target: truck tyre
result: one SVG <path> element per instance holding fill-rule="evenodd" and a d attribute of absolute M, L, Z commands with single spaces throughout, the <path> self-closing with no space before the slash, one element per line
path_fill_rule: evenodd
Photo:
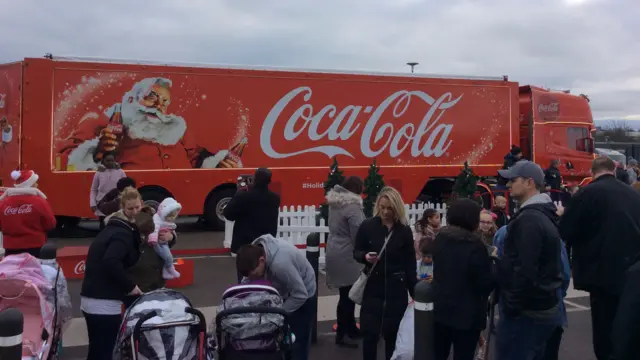
<path fill-rule="evenodd" d="M 152 190 L 141 191 L 141 195 L 143 199 L 144 205 L 152 207 L 153 209 L 157 211 L 159 205 L 164 199 L 168 197 L 167 195 L 161 192 Z"/>
<path fill-rule="evenodd" d="M 207 227 L 217 231 L 224 231 L 225 227 L 225 219 L 223 214 L 223 210 L 231 199 L 236 194 L 236 189 L 227 188 L 216 191 L 212 194 L 207 201 L 204 208 L 204 219 Z"/>

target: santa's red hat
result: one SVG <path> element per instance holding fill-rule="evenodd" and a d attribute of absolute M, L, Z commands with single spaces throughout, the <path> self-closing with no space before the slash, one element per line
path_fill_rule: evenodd
<path fill-rule="evenodd" d="M 28 188 L 32 186 L 38 182 L 39 177 L 34 171 L 28 170 L 15 170 L 11 172 L 11 177 L 15 182 L 14 186 L 18 188 Z"/>

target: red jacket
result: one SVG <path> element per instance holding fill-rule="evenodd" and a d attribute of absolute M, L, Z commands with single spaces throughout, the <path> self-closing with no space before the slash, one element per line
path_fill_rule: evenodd
<path fill-rule="evenodd" d="M 40 248 L 45 244 L 47 237 L 47 232 L 53 229 L 56 224 L 55 216 L 43 193 L 35 188 L 7 188 L 5 192 L 0 198 L 0 230 L 3 236 L 3 247 L 6 249 L 19 249 Z"/>

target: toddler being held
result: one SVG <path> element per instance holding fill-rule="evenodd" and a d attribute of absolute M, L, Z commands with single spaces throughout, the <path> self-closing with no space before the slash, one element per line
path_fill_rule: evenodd
<path fill-rule="evenodd" d="M 154 232 L 148 236 L 148 243 L 153 247 L 156 252 L 164 261 L 163 274 L 163 279 L 172 279 L 180 277 L 180 273 L 176 271 L 173 261 L 173 257 L 168 244 L 161 242 L 158 237 L 159 233 L 165 231 L 173 232 L 176 228 L 175 220 L 176 220 L 182 207 L 174 198 L 169 197 L 163 200 L 160 204 L 156 213 L 153 217 L 155 228 Z"/>

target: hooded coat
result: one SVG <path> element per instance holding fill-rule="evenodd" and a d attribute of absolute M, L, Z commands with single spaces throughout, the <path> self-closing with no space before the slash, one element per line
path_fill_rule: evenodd
<path fill-rule="evenodd" d="M 152 245 L 157 244 L 158 240 L 158 236 L 161 231 L 174 231 L 177 226 L 174 221 L 167 221 L 166 218 L 168 215 L 175 211 L 179 214 L 183 206 L 173 198 L 170 197 L 163 200 L 158 207 L 158 211 L 153 215 L 153 219 L 155 227 L 154 232 L 149 235 L 149 243 Z"/>
<path fill-rule="evenodd" d="M 98 205 L 100 201 L 104 198 L 107 193 L 116 188 L 118 180 L 126 176 L 123 170 L 118 166 L 112 169 L 108 169 L 103 165 L 99 165 L 92 182 L 90 193 L 90 207 L 96 207 L 95 216 L 106 216 L 112 214 L 110 213 L 106 214 L 101 211 Z"/>
<path fill-rule="evenodd" d="M 329 217 L 328 222 L 329 232 L 326 250 L 326 264 L 327 286 L 336 288 L 345 287 L 353 285 L 359 276 L 363 266 L 356 261 L 353 256 L 356 235 L 360 225 L 365 218 L 362 207 L 363 202 L 361 196 L 351 192 L 339 185 L 335 185 L 333 189 L 328 192 L 326 197 L 329 208 Z"/>
<path fill-rule="evenodd" d="M 303 253 L 299 250 L 291 243 L 282 239 L 276 238 L 269 234 L 265 234 L 256 239 L 253 243 L 255 245 L 261 245 L 265 251 L 265 274 L 266 280 L 270 281 L 275 288 L 284 299 L 283 309 L 289 312 L 294 312 L 304 305 L 306 301 L 314 296 L 317 290 L 315 273 L 311 265 Z"/>

